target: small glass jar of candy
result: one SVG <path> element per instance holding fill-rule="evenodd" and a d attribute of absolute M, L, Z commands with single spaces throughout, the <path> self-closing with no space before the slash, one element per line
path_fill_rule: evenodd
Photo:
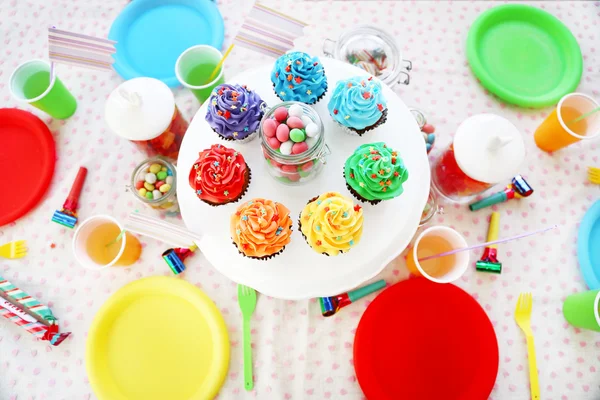
<path fill-rule="evenodd" d="M 267 164 L 267 170 L 272 177 L 285 184 L 292 185 L 300 185 L 316 177 L 326 162 L 326 157 L 331 153 L 325 142 L 323 124 L 317 112 L 308 105 L 298 102 L 284 102 L 277 105 L 266 112 L 261 122 L 259 133 L 264 157 Z"/>
<path fill-rule="evenodd" d="M 403 60 L 401 51 L 394 38 L 384 31 L 372 26 L 365 25 L 350 29 L 341 34 L 337 41 L 326 39 L 323 45 L 323 51 L 325 55 L 351 64 L 364 70 L 379 79 L 390 87 L 394 87 L 397 83 L 408 85 L 410 81 L 409 72 L 412 68 L 412 62 L 408 60 Z"/>
<path fill-rule="evenodd" d="M 118 86 L 109 96 L 105 105 L 105 118 L 110 129 L 120 137 L 130 140 L 149 156 L 160 155 L 174 160 L 178 158 L 179 151 L 183 138 L 188 127 L 188 123 L 182 116 L 175 103 L 174 95 L 167 85 L 156 79 L 143 77 L 129 80 Z"/>
<path fill-rule="evenodd" d="M 137 200 L 154 209 L 171 213 L 175 213 L 179 211 L 176 193 L 176 170 L 175 166 L 165 159 L 160 157 L 154 157 L 143 161 L 134 169 L 131 180 L 132 191 Z"/>

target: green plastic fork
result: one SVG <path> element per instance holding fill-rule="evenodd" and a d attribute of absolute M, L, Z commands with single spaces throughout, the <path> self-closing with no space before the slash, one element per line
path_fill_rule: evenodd
<path fill-rule="evenodd" d="M 251 335 L 250 320 L 256 306 L 256 291 L 249 287 L 239 284 L 238 285 L 238 301 L 243 317 L 243 333 L 244 355 L 244 388 L 249 391 L 252 390 L 254 385 L 253 380 L 252 353 L 251 346 Z"/>

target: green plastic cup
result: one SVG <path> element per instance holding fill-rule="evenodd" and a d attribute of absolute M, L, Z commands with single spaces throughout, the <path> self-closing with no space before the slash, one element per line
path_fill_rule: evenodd
<path fill-rule="evenodd" d="M 9 80 L 11 93 L 17 99 L 28 103 L 57 119 L 67 119 L 75 113 L 77 106 L 76 100 L 56 75 L 56 72 L 50 80 L 50 64 L 43 60 L 32 60 L 21 64 L 14 70 Z"/>
<path fill-rule="evenodd" d="M 177 78 L 182 85 L 190 89 L 201 104 L 209 98 L 214 88 L 223 83 L 225 79 L 222 67 L 219 70 L 216 76 L 211 82 L 206 82 L 222 58 L 221 52 L 212 46 L 204 45 L 198 45 L 189 48 L 182 53 L 177 60 L 175 70 Z"/>
<path fill-rule="evenodd" d="M 565 300 L 563 306 L 563 314 L 566 320 L 573 326 L 579 328 L 587 329 L 600 332 L 600 318 L 598 309 L 600 298 L 600 289 L 570 295 Z"/>

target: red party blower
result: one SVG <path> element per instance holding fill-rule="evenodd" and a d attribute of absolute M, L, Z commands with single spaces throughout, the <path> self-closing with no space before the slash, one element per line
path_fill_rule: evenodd
<path fill-rule="evenodd" d="M 87 173 L 87 168 L 81 166 L 80 168 L 66 200 L 61 211 L 56 210 L 51 220 L 71 229 L 77 224 L 77 214 L 78 202 L 80 195 Z"/>

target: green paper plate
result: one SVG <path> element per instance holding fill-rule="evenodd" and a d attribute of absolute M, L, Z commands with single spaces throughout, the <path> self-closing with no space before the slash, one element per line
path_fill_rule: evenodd
<path fill-rule="evenodd" d="M 554 16 L 540 9 L 524 5 L 510 4 L 493 8 L 483 13 L 471 26 L 467 41 L 467 59 L 474 73 L 484 87 L 506 102 L 525 107 L 543 107 L 556 104 L 565 95 L 574 91 L 579 84 L 583 66 L 582 55 L 576 39 L 566 26 Z"/>

